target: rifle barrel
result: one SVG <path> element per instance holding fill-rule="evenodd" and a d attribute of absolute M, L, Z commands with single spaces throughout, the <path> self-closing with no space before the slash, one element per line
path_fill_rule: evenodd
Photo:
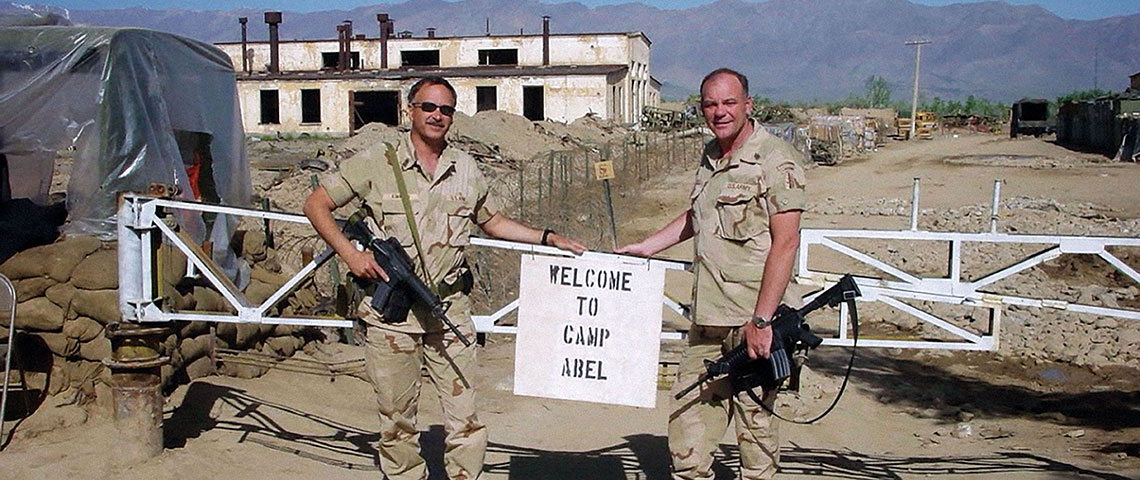
<path fill-rule="evenodd" d="M 465 335 L 461 333 L 457 326 L 449 319 L 443 311 L 442 304 L 438 304 L 432 308 L 433 315 L 451 330 L 462 342 L 466 346 L 471 346 L 472 342 Z"/>
<path fill-rule="evenodd" d="M 698 380 L 677 393 L 674 398 L 678 400 L 691 391 L 710 379 L 710 374 L 703 374 Z"/>

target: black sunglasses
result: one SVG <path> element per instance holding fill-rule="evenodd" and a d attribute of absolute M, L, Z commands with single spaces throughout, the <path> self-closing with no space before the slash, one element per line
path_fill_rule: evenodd
<path fill-rule="evenodd" d="M 412 106 L 420 109 L 424 112 L 429 113 L 433 112 L 438 108 L 443 115 L 450 117 L 455 113 L 456 109 L 455 107 L 446 105 L 438 105 L 432 102 L 423 102 L 411 103 Z"/>

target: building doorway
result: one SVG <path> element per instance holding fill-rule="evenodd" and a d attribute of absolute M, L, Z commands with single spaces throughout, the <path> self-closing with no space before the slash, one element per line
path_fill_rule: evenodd
<path fill-rule="evenodd" d="M 399 124 L 399 91 L 356 91 L 350 93 L 350 111 L 352 118 L 353 132 L 370 123 L 377 122 L 395 126 Z"/>
<path fill-rule="evenodd" d="M 544 105 L 544 86 L 523 86 L 523 114 L 525 118 L 534 121 L 540 121 L 545 120 Z"/>

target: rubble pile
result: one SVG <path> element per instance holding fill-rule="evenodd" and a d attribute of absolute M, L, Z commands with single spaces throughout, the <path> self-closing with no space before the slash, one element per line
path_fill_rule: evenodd
<path fill-rule="evenodd" d="M 1075 313 L 1057 309 L 1005 306 L 1001 324 L 999 353 L 1026 357 L 1041 361 L 1061 361 L 1080 366 L 1098 367 L 1117 364 L 1140 365 L 1140 324 L 1119 318 Z M 1067 254 L 986 287 L 986 291 L 1011 296 L 1046 299 L 1112 308 L 1140 309 L 1140 286 L 1096 255 Z M 1105 236 L 1135 235 L 1140 227 L 1140 219 L 1123 220 L 1113 217 L 1110 209 L 1089 203 L 1063 204 L 1050 199 L 1015 197 L 1004 201 L 1001 207 L 999 232 L 1018 234 Z M 947 254 L 943 243 L 923 242 L 843 242 L 914 275 L 945 276 Z M 973 280 L 1044 250 L 1044 245 L 988 245 L 967 243 L 962 246 L 963 280 Z M 984 232 L 989 230 L 990 205 L 973 205 L 950 210 L 922 210 L 918 227 L 927 231 Z M 832 216 L 910 216 L 909 201 L 886 199 L 845 204 L 829 199 L 809 208 L 810 212 Z M 871 314 L 888 319 L 897 330 L 927 338 L 944 338 L 937 329 L 900 312 L 878 308 Z M 972 318 L 969 308 L 927 303 L 921 306 L 946 314 L 946 318 L 964 318 L 972 324 L 985 325 L 984 318 Z M 1135 269 L 1140 267 L 1140 250 L 1122 248 L 1110 252 Z"/>
<path fill-rule="evenodd" d="M 500 111 L 483 111 L 471 117 L 460 112 L 455 113 L 453 126 L 447 136 L 450 144 L 471 154 L 485 164 L 503 164 L 510 165 L 529 160 L 545 152 L 586 147 L 622 140 L 629 134 L 628 130 L 613 123 L 589 116 L 583 117 L 569 124 L 549 121 L 533 122 L 521 116 Z M 341 156 L 346 157 L 384 141 L 402 140 L 408 131 L 406 127 L 395 127 L 374 123 L 366 126 L 340 144 L 339 148 Z"/>

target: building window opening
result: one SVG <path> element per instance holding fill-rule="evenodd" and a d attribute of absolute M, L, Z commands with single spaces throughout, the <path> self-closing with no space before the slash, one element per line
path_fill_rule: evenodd
<path fill-rule="evenodd" d="M 321 91 L 318 89 L 301 89 L 301 123 L 321 123 Z"/>
<path fill-rule="evenodd" d="M 484 49 L 479 51 L 479 65 L 518 65 L 518 49 Z"/>
<path fill-rule="evenodd" d="M 490 110 L 497 110 L 497 88 L 494 86 L 478 86 L 476 89 L 476 98 L 477 106 L 476 111 L 478 112 Z"/>
<path fill-rule="evenodd" d="M 329 70 L 335 70 L 340 68 L 339 61 L 339 52 L 321 52 L 322 62 L 322 69 Z M 358 70 L 361 68 L 360 53 L 355 51 L 350 54 L 351 59 L 349 69 L 354 70 Z"/>
<path fill-rule="evenodd" d="M 280 124 L 279 107 L 279 94 L 278 90 L 260 90 L 260 124 Z"/>
<path fill-rule="evenodd" d="M 427 66 L 440 66 L 440 55 L 439 50 L 405 50 L 401 52 L 401 65 L 404 67 Z"/>
<path fill-rule="evenodd" d="M 525 118 L 534 121 L 541 121 L 545 119 L 544 106 L 544 88 L 541 86 L 523 86 L 523 114 Z"/>
<path fill-rule="evenodd" d="M 399 91 L 355 91 L 353 95 L 351 105 L 353 121 L 353 131 L 357 130 L 370 123 L 382 123 L 393 126 L 399 125 Z"/>

